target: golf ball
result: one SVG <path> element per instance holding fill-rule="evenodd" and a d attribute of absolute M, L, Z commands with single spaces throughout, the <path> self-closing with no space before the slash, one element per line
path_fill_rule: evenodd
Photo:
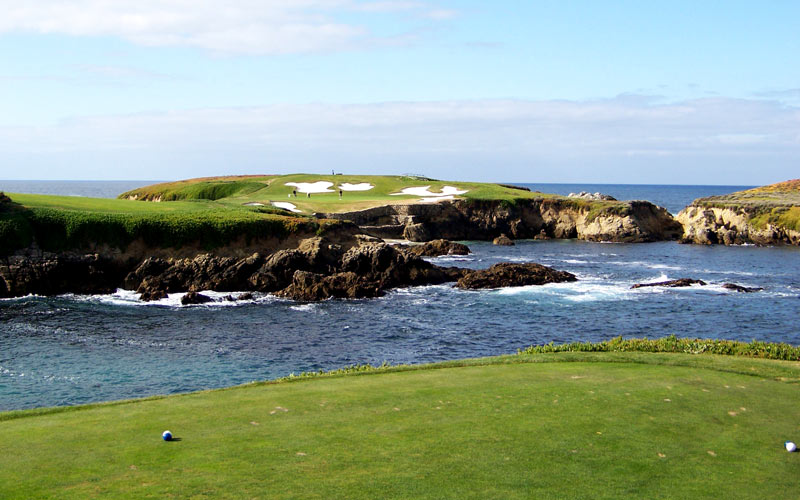
<path fill-rule="evenodd" d="M 785 442 L 785 447 L 788 452 L 794 452 L 797 450 L 797 446 L 794 442 L 788 441 Z"/>
<path fill-rule="evenodd" d="M 162 433 L 162 437 L 164 441 L 170 441 L 174 438 L 173 437 L 172 433 L 168 430 L 167 430 Z M 787 443 L 787 447 L 788 449 L 788 445 Z"/>

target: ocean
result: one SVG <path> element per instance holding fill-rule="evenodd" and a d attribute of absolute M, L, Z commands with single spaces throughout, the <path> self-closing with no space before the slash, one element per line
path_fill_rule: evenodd
<path fill-rule="evenodd" d="M 360 363 L 418 363 L 510 353 L 532 344 L 606 340 L 615 336 L 656 338 L 668 335 L 800 343 L 796 322 L 800 309 L 800 249 L 793 247 L 717 246 L 709 247 L 665 242 L 641 244 L 595 243 L 570 240 L 521 241 L 514 247 L 497 247 L 485 242 L 468 242 L 472 255 L 433 258 L 432 262 L 480 269 L 501 261 L 537 262 L 576 274 L 579 282 L 483 291 L 461 291 L 445 285 L 397 289 L 378 299 L 326 301 L 307 305 L 263 294 L 249 301 L 180 307 L 180 293 L 155 303 L 140 303 L 133 292 L 120 290 L 113 295 L 34 297 L 0 300 L 0 410 L 76 404 L 228 386 L 308 371 L 324 370 Z M 623 199 L 649 199 L 675 212 L 698 197 L 737 191 L 747 186 L 660 186 L 549 184 L 528 184 L 532 189 L 563 194 L 580 191 L 602 192 Z M 706 280 L 708 285 L 677 289 L 630 288 L 632 284 L 684 277 Z M 87 192 L 72 183 L 61 191 L 49 185 L 58 195 L 109 192 L 108 198 L 130 187 L 87 185 Z M 748 294 L 727 291 L 720 285 L 730 282 L 765 290 Z M 5 181 L 0 181 L 0 190 L 19 191 Z"/>

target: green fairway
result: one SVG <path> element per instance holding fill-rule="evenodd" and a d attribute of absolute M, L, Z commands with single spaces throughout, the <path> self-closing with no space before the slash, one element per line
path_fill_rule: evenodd
<path fill-rule="evenodd" d="M 707 355 L 621 352 L 551 354 L 529 354 L 449 363 L 423 369 L 389 369 L 362 375 L 333 376 L 91 407 L 0 414 L 0 498 L 684 498 L 796 498 L 800 453 L 788 454 L 782 446 L 785 439 L 800 441 L 800 363 Z M 159 435 L 168 428 L 180 441 L 162 442 Z"/>
<path fill-rule="evenodd" d="M 345 212 L 393 203 L 418 202 L 422 197 L 400 193 L 404 188 L 429 186 L 431 192 L 440 192 L 443 187 L 452 186 L 464 191 L 458 198 L 481 200 L 506 200 L 529 199 L 546 197 L 564 198 L 556 195 L 546 195 L 489 183 L 432 180 L 428 179 L 402 176 L 338 175 L 292 174 L 279 176 L 250 176 L 195 179 L 147 186 L 124 193 L 121 197 L 135 197 L 139 199 L 162 200 L 212 199 L 223 205 L 242 205 L 246 203 L 260 203 L 267 205 L 273 202 L 290 202 L 307 215 L 316 212 Z M 286 183 L 310 183 L 327 182 L 331 184 L 331 192 L 321 193 L 311 193 L 310 197 L 298 191 L 297 197 L 291 196 L 295 187 Z M 363 191 L 343 191 L 341 199 L 338 192 L 340 184 L 370 184 L 373 188 Z"/>

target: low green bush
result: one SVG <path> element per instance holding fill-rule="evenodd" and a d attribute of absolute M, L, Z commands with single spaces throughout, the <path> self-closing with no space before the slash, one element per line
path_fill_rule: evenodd
<path fill-rule="evenodd" d="M 766 359 L 799 361 L 800 357 L 800 347 L 782 343 L 772 343 L 754 340 L 749 343 L 729 340 L 680 338 L 673 335 L 658 339 L 636 338 L 625 339 L 620 336 L 610 340 L 596 343 L 587 342 L 535 345 L 518 351 L 519 354 L 534 354 L 568 352 L 647 352 L 701 354 L 712 354 L 742 356 Z"/>

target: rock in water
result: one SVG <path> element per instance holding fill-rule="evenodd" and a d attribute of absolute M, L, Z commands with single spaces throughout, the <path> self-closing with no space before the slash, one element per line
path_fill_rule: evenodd
<path fill-rule="evenodd" d="M 542 285 L 549 283 L 570 282 L 577 281 L 576 277 L 568 272 L 555 270 L 549 267 L 534 263 L 519 264 L 515 263 L 501 263 L 496 264 L 485 270 L 468 271 L 457 283 L 458 288 L 469 289 L 496 288 L 515 286 Z"/>
<path fill-rule="evenodd" d="M 447 240 L 441 239 L 426 242 L 422 245 L 412 246 L 403 249 L 414 255 L 428 257 L 435 257 L 445 255 L 467 255 L 470 253 L 470 249 L 465 245 Z"/>
<path fill-rule="evenodd" d="M 493 239 L 493 245 L 507 246 L 511 246 L 515 245 L 514 241 L 509 238 L 506 234 L 501 234 L 501 235 Z"/>
<path fill-rule="evenodd" d="M 646 287 L 686 287 L 690 286 L 694 284 L 698 284 L 704 286 L 707 284 L 704 281 L 700 280 L 685 278 L 680 279 L 651 283 L 644 283 L 634 284 L 631 289 Z"/>
<path fill-rule="evenodd" d="M 181 299 L 181 305 L 192 305 L 208 303 L 213 301 L 213 299 L 205 295 L 192 291 L 185 294 Z"/>
<path fill-rule="evenodd" d="M 726 289 L 744 293 L 750 293 L 764 290 L 760 287 L 747 287 L 732 283 L 726 283 L 721 286 Z"/>
<path fill-rule="evenodd" d="M 159 300 L 167 298 L 168 294 L 165 290 L 156 288 L 152 288 L 141 292 L 140 299 L 141 300 L 146 302 Z"/>

